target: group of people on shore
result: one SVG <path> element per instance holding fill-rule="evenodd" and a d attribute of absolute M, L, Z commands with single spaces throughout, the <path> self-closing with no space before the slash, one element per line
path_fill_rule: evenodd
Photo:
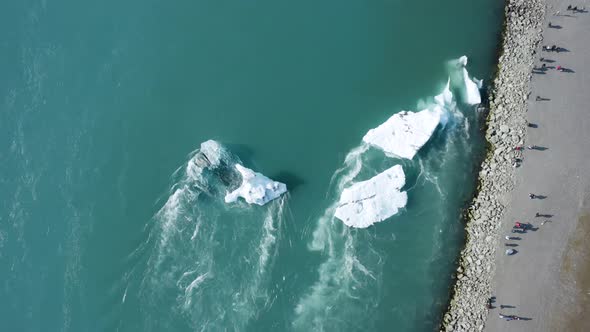
<path fill-rule="evenodd" d="M 555 69 L 561 72 L 574 72 L 561 66 L 553 67 L 547 66 L 545 62 L 553 63 L 555 61 L 541 57 L 539 61 L 543 62 L 540 67 L 534 66 L 533 73 L 543 72 L 549 69 Z M 523 223 L 516 221 L 513 226 L 512 233 L 524 234 L 529 230 L 536 230 L 531 223 Z M 523 154 L 525 146 L 515 146 L 515 156 L 512 160 L 512 164 L 515 168 L 520 166 L 524 158 Z M 565 48 L 554 45 L 549 46 L 542 46 L 542 51 L 559 53 L 563 51 L 567 51 Z M 517 316 L 498 313 L 499 318 L 508 321 L 527 319 Z M 516 254 L 516 250 L 511 247 L 519 246 L 515 243 L 508 242 L 504 245 L 511 248 L 506 249 L 506 255 L 510 256 Z M 583 7 L 578 8 L 577 6 L 568 5 L 567 10 L 573 13 L 586 12 Z M 495 296 L 491 296 L 488 300 L 486 304 L 487 309 L 494 309 L 493 304 L 496 300 Z M 521 237 L 506 235 L 505 238 L 506 241 L 516 241 L 521 240 Z M 546 197 L 532 193 L 527 196 L 531 199 L 545 198 Z M 542 214 L 537 211 L 535 218 L 541 217 L 548 218 L 553 216 L 549 214 Z M 553 24 L 549 22 L 547 27 L 560 29 L 562 27 Z M 539 148 L 535 145 L 530 145 L 525 147 L 529 150 L 535 150 Z M 544 101 L 549 99 L 536 96 L 536 101 Z M 512 306 L 500 305 L 501 309 L 508 308 L 515 308 Z M 536 128 L 538 126 L 527 123 L 528 127 Z M 545 219 L 541 224 L 542 225 L 552 220 Z M 554 15 L 559 16 L 559 11 Z M 542 150 L 545 148 L 540 148 Z"/>

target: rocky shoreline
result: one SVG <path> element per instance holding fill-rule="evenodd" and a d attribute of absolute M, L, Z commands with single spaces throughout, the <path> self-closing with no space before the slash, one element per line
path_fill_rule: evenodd
<path fill-rule="evenodd" d="M 529 95 L 535 50 L 541 40 L 542 26 L 546 8 L 545 0 L 507 0 L 505 12 L 505 25 L 497 73 L 491 89 L 486 134 L 486 139 L 489 144 L 487 155 L 481 167 L 477 193 L 467 213 L 467 240 L 461 255 L 452 296 L 448 309 L 443 318 L 441 331 L 482 331 L 484 327 L 487 315 L 486 302 L 491 295 L 491 282 L 495 267 L 496 251 L 499 247 L 499 236 L 498 232 L 501 218 L 508 203 L 508 194 L 514 187 L 514 169 L 511 161 L 516 156 L 515 146 L 524 144 L 527 121 L 526 123 L 527 100 Z"/>

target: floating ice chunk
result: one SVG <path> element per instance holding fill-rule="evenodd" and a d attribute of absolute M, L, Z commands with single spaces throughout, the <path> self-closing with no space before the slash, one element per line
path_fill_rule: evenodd
<path fill-rule="evenodd" d="M 449 114 L 454 111 L 456 105 L 453 94 L 450 90 L 450 78 L 449 78 L 445 87 L 443 91 L 438 95 L 434 97 L 435 104 L 432 109 L 436 111 L 441 113 L 440 124 L 444 127 L 447 123 L 449 118 Z"/>
<path fill-rule="evenodd" d="M 475 105 L 481 103 L 481 96 L 479 90 L 482 86 L 483 81 L 470 78 L 468 72 L 465 67 L 467 64 L 467 56 L 463 56 L 458 59 L 459 64 L 463 67 L 462 72 L 463 78 L 462 78 L 465 91 L 464 92 L 464 102 L 470 105 Z"/>
<path fill-rule="evenodd" d="M 472 77 L 472 81 L 477 84 L 478 89 L 481 89 L 483 86 L 483 79 L 477 79 L 476 77 Z"/>
<path fill-rule="evenodd" d="M 368 227 L 374 223 L 382 221 L 396 214 L 400 208 L 404 207 L 407 203 L 407 193 L 400 191 L 405 183 L 405 175 L 401 166 L 396 165 L 366 181 L 358 182 L 343 190 L 334 216 L 339 219 L 349 227 L 362 228 Z"/>
<path fill-rule="evenodd" d="M 387 121 L 376 128 L 369 130 L 363 138 L 364 142 L 381 149 L 386 153 L 391 154 L 408 159 L 412 159 L 420 148 L 427 142 L 440 122 L 443 110 L 439 107 L 435 107 L 431 110 L 427 109 L 419 112 L 415 112 L 403 111 L 392 116 Z"/>
<path fill-rule="evenodd" d="M 481 97 L 478 85 L 482 85 L 479 83 L 469 78 L 467 70 L 463 67 L 463 73 L 465 85 L 465 102 L 470 105 L 475 105 L 481 103 Z"/>
<path fill-rule="evenodd" d="M 254 204 L 263 205 L 270 201 L 279 197 L 279 196 L 287 191 L 286 185 L 282 183 L 274 181 L 263 175 L 236 163 L 235 167 L 242 177 L 242 182 L 240 187 L 225 196 L 225 203 L 235 202 L 240 197 L 244 198 L 247 203 Z"/>
<path fill-rule="evenodd" d="M 449 78 L 445 87 L 443 91 L 438 95 L 434 97 L 435 103 L 440 106 L 443 107 L 447 108 L 452 105 L 454 101 L 452 92 L 450 90 L 450 78 Z"/>

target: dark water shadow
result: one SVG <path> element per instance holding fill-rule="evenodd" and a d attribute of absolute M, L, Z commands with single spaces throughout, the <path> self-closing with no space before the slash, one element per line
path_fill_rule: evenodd
<path fill-rule="evenodd" d="M 549 25 L 549 28 L 556 29 L 562 29 L 562 26 L 558 25 L 553 25 L 553 23 L 550 27 Z"/>
<path fill-rule="evenodd" d="M 549 101 L 552 99 L 548 98 L 537 96 L 535 100 L 538 101 Z"/>
<path fill-rule="evenodd" d="M 248 146 L 244 144 L 236 143 L 227 143 L 229 144 L 224 144 L 232 154 L 236 155 L 244 164 L 247 168 L 255 167 L 254 158 L 253 158 L 255 154 L 253 149 Z M 258 172 L 260 170 L 254 169 L 254 171 Z"/>
<path fill-rule="evenodd" d="M 291 172 L 287 171 L 281 171 L 271 176 L 270 177 L 270 178 L 276 181 L 286 184 L 287 188 L 290 192 L 293 192 L 299 187 L 305 183 L 302 178 L 295 174 Z"/>
<path fill-rule="evenodd" d="M 509 240 L 522 240 L 522 238 L 520 237 L 509 237 Z"/>
<path fill-rule="evenodd" d="M 518 244 L 512 243 L 505 243 L 505 246 L 510 247 L 518 247 Z"/>
<path fill-rule="evenodd" d="M 542 58 L 539 60 L 542 62 L 550 63 L 554 63 L 555 61 L 556 60 Z"/>
<path fill-rule="evenodd" d="M 528 123 L 528 127 L 533 128 L 538 128 L 538 125 L 533 123 Z"/>
<path fill-rule="evenodd" d="M 563 68 L 562 67 L 561 72 L 568 73 L 575 73 L 575 71 L 571 69 L 567 68 Z"/>
<path fill-rule="evenodd" d="M 547 198 L 547 196 L 543 195 L 535 195 L 535 198 L 538 199 L 543 200 Z"/>
<path fill-rule="evenodd" d="M 519 320 L 528 321 L 532 320 L 532 318 L 524 317 L 519 317 Z"/>
<path fill-rule="evenodd" d="M 535 74 L 545 75 L 546 73 L 543 71 L 533 70 L 532 73 Z"/>
<path fill-rule="evenodd" d="M 562 47 L 557 47 L 557 50 L 556 48 L 555 52 L 559 53 L 566 52 L 564 53 L 570 52 L 570 50 Z"/>
<path fill-rule="evenodd" d="M 504 309 L 511 309 L 516 308 L 516 306 L 510 305 L 505 305 L 503 304 L 499 306 L 501 307 L 499 308 Z"/>

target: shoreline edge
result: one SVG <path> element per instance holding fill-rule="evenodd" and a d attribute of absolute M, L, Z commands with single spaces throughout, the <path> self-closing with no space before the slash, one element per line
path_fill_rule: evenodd
<path fill-rule="evenodd" d="M 439 331 L 483 331 L 487 316 L 486 301 L 491 295 L 491 283 L 495 268 L 495 261 L 501 219 L 509 202 L 509 195 L 514 187 L 514 169 L 511 162 L 515 146 L 524 144 L 527 123 L 526 119 L 527 101 L 531 88 L 532 71 L 536 47 L 542 39 L 542 27 L 546 9 L 545 0 L 507 0 L 496 74 L 489 92 L 489 101 L 485 135 L 487 145 L 485 158 L 480 168 L 475 195 L 464 215 L 465 221 L 466 241 L 459 258 L 459 265 L 454 276 L 456 282 L 452 288 L 448 306 L 440 324 Z"/>

